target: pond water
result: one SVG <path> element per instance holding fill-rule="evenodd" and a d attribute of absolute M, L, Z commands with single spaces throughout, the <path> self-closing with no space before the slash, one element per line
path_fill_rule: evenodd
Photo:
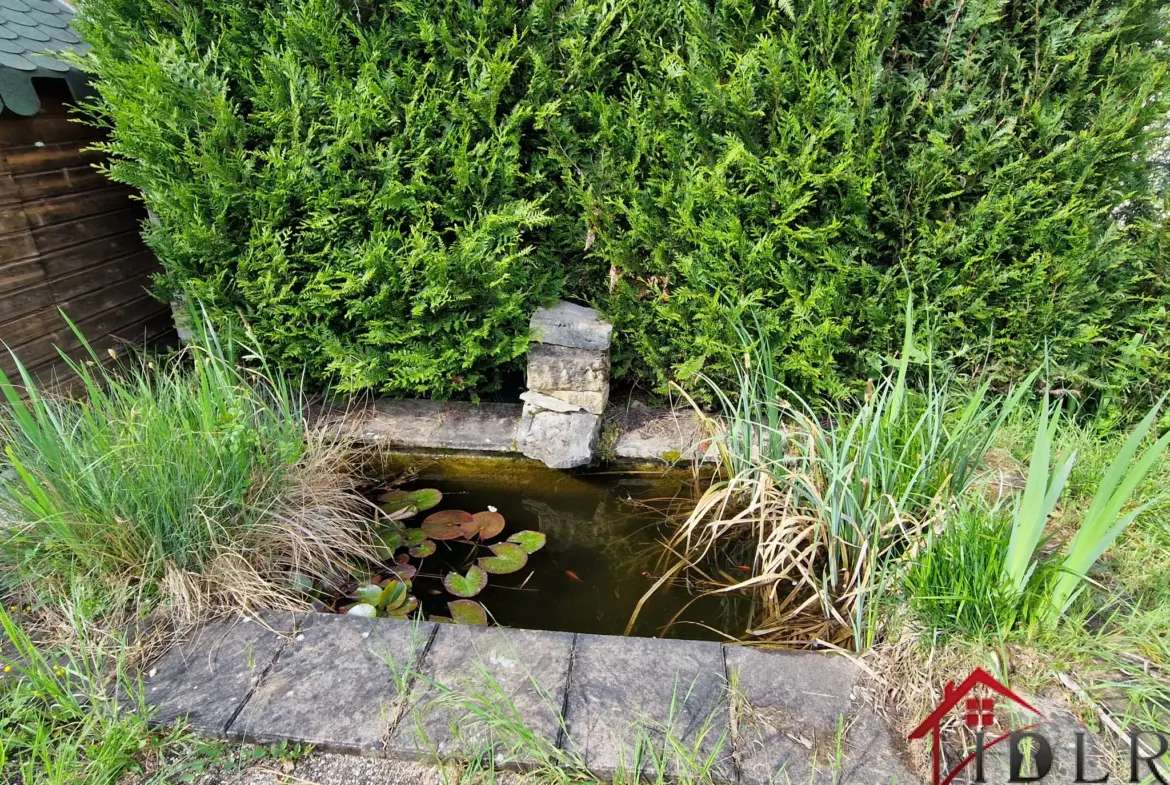
<path fill-rule="evenodd" d="M 432 458 L 406 455 L 394 457 L 383 469 L 386 477 L 409 477 L 394 486 L 406 490 L 433 488 L 443 492 L 442 504 L 418 517 L 453 508 L 474 513 L 494 507 L 507 521 L 499 540 L 521 530 L 536 530 L 547 536 L 546 546 L 530 555 L 524 568 L 510 575 L 492 575 L 487 587 L 474 598 L 485 606 L 496 623 L 509 627 L 623 635 L 637 604 L 668 563 L 662 543 L 670 533 L 666 525 L 671 509 L 694 493 L 692 476 L 681 472 L 613 473 L 565 473 L 529 461 L 492 458 Z M 680 579 L 658 590 L 644 605 L 629 635 L 705 639 L 741 636 L 750 621 L 750 600 L 740 595 L 703 596 Z M 443 590 L 442 578 L 450 569 L 463 573 L 479 557 L 492 555 L 484 546 L 456 540 L 437 543 L 437 552 L 420 563 L 413 590 L 427 615 L 448 615 L 446 602 L 453 598 Z"/>

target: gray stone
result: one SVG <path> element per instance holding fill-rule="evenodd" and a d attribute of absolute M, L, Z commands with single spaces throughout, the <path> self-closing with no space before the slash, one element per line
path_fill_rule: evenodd
<path fill-rule="evenodd" d="M 387 748 L 391 754 L 421 759 L 461 757 L 480 759 L 491 746 L 496 756 L 514 749 L 520 741 L 511 734 L 490 731 L 481 711 L 525 727 L 551 751 L 556 747 L 562 730 L 561 713 L 567 686 L 574 635 L 567 633 L 440 625 L 410 696 L 411 712 L 399 722 Z M 530 765 L 539 762 L 523 753 L 525 757 L 506 761 L 511 764 Z M 456 693 L 464 702 L 457 706 L 449 698 Z"/>
<path fill-rule="evenodd" d="M 374 403 L 372 412 L 368 413 L 362 425 L 361 435 L 364 440 L 383 443 L 390 447 L 415 448 L 431 446 L 446 403 L 438 401 L 405 399 L 377 399 Z"/>
<path fill-rule="evenodd" d="M 605 350 L 609 347 L 613 329 L 612 325 L 602 319 L 600 313 L 594 309 L 561 301 L 549 308 L 538 308 L 530 320 L 534 340 L 540 343 L 583 349 Z"/>
<path fill-rule="evenodd" d="M 513 452 L 517 450 L 518 431 L 522 409 L 519 404 L 493 403 L 448 402 L 444 408 L 442 417 L 428 447 L 456 450 L 502 452 Z"/>
<path fill-rule="evenodd" d="M 602 392 L 608 391 L 609 377 L 609 358 L 608 351 L 536 344 L 532 344 L 529 349 L 527 365 L 527 388 L 542 391 L 564 390 Z"/>
<path fill-rule="evenodd" d="M 584 410 L 581 406 L 537 391 L 530 390 L 520 394 L 519 398 L 536 409 L 566 413 L 576 412 Z"/>
<path fill-rule="evenodd" d="M 403 399 L 380 399 L 375 402 L 372 412 L 366 414 L 359 431 L 362 440 L 405 449 L 445 449 L 465 451 L 515 452 L 521 409 L 519 404 L 455 402 Z"/>
<path fill-rule="evenodd" d="M 192 730 L 210 736 L 223 737 L 229 724 L 248 698 L 255 684 L 272 664 L 283 644 L 296 633 L 297 618 L 291 614 L 264 613 L 257 617 L 241 617 L 209 624 L 201 628 L 187 641 L 170 649 L 148 667 L 142 675 L 144 701 L 152 710 L 151 721 L 156 724 L 168 725 L 184 717 Z"/>
<path fill-rule="evenodd" d="M 608 384 L 605 391 L 547 390 L 540 394 L 558 399 L 568 404 L 576 406 L 590 413 L 599 415 L 603 414 L 608 401 Z"/>
<path fill-rule="evenodd" d="M 315 745 L 328 750 L 369 753 L 381 750 L 391 728 L 403 706 L 398 681 L 415 668 L 435 625 L 332 614 L 320 614 L 281 651 L 280 657 L 229 728 L 229 737 L 259 744 L 282 740 Z"/>
<path fill-rule="evenodd" d="M 615 417 L 620 433 L 613 450 L 614 456 L 630 460 L 673 463 L 679 460 L 715 460 L 717 451 L 712 440 L 706 437 L 703 425 L 696 413 L 689 410 L 655 409 L 636 403 L 625 412 Z"/>
<path fill-rule="evenodd" d="M 586 465 L 591 461 L 600 429 L 601 417 L 584 412 L 562 413 L 539 410 L 526 403 L 524 409 L 520 427 L 518 443 L 519 449 L 525 456 L 539 460 L 551 468 L 563 469 Z"/>
<path fill-rule="evenodd" d="M 744 785 L 763 785 L 777 782 L 882 785 L 918 782 L 901 762 L 888 727 L 864 700 L 859 684 L 861 669 L 843 657 L 761 650 L 742 646 L 726 646 L 727 671 L 735 687 L 732 697 L 736 756 Z"/>
<path fill-rule="evenodd" d="M 566 718 L 569 749 L 582 756 L 593 774 L 606 781 L 619 772 L 633 773 L 636 765 L 645 776 L 662 769 L 665 776 L 684 778 L 697 772 L 680 755 L 669 752 L 667 734 L 699 761 L 712 760 L 711 776 L 717 783 L 736 780 L 730 738 L 728 693 L 721 647 L 718 643 L 591 635 L 578 635 L 573 658 Z M 640 740 L 657 753 L 635 761 Z"/>

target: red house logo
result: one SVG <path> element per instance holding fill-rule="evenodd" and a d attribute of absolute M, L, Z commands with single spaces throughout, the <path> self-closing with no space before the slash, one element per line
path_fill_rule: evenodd
<path fill-rule="evenodd" d="M 1005 733 L 981 745 L 976 751 L 963 760 L 943 778 L 942 773 L 941 728 L 949 714 L 958 707 L 966 726 L 977 732 L 977 737 L 981 743 L 984 738 L 982 730 L 995 724 L 995 697 L 978 697 L 970 694 L 977 687 L 983 687 L 986 691 L 1002 697 L 1027 710 L 1043 721 L 1044 715 L 980 668 L 976 668 L 958 687 L 952 680 L 945 686 L 943 702 L 909 735 L 909 740 L 917 740 L 932 735 L 933 785 L 946 785 L 969 764 L 976 759 L 982 760 L 981 752 L 1009 738 L 1011 733 Z M 1017 731 L 1034 727 L 1035 723 Z"/>

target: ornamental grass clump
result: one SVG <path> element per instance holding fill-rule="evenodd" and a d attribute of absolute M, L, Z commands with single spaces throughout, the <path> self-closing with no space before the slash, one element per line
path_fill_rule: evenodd
<path fill-rule="evenodd" d="M 356 493 L 341 450 L 305 424 L 305 403 L 297 387 L 270 368 L 266 360 L 237 335 L 218 333 L 198 314 L 195 337 L 183 351 L 169 357 L 129 357 L 108 368 L 96 354 L 70 363 L 73 375 L 58 392 L 33 380 L 18 360 L 19 381 L 0 375 L 5 404 L 0 409 L 1 465 L 15 475 L 0 492 L 0 575 L 11 591 L 64 592 L 75 583 L 136 592 L 141 605 L 160 603 L 179 616 L 190 619 L 214 608 L 284 605 L 294 601 L 298 575 L 323 575 L 333 561 L 372 554 L 361 497 Z"/>

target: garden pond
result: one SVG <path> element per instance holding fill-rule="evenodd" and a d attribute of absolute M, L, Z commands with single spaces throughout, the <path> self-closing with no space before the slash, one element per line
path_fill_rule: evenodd
<path fill-rule="evenodd" d="M 691 474 L 677 471 L 567 473 L 550 469 L 532 461 L 497 458 L 434 457 L 405 454 L 384 459 L 378 474 L 388 479 L 368 492 L 380 507 L 374 526 L 385 562 L 380 572 L 336 587 L 324 604 L 334 611 L 405 618 L 421 615 L 434 620 L 560 631 L 716 640 L 741 637 L 750 622 L 751 599 L 739 594 L 707 595 L 682 577 L 668 582 L 644 602 L 633 625 L 629 623 L 641 599 L 671 563 L 666 547 L 671 516 L 683 501 L 693 500 L 697 481 Z"/>

